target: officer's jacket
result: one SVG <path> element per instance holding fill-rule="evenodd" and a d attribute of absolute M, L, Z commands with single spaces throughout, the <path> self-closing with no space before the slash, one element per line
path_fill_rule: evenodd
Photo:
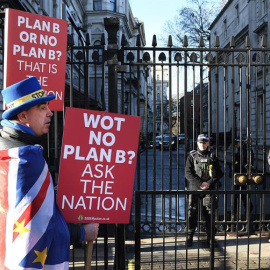
<path fill-rule="evenodd" d="M 189 183 L 189 190 L 200 190 L 200 187 L 203 182 L 207 182 L 211 187 L 208 189 L 213 189 L 216 182 L 221 178 L 223 174 L 222 172 L 217 158 L 212 156 L 211 151 L 205 150 L 207 151 L 201 152 L 196 150 L 192 150 L 189 155 L 186 162 L 185 173 L 185 177 Z"/>

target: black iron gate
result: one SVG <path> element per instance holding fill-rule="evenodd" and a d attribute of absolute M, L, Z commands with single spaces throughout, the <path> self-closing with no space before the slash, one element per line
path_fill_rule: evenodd
<path fill-rule="evenodd" d="M 269 194 L 269 191 L 241 191 L 242 195 L 246 194 L 251 199 L 257 198 L 258 206 L 258 212 L 255 218 L 245 219 L 240 217 L 234 221 L 219 214 L 215 220 L 215 215 L 212 215 L 212 224 L 217 230 L 216 236 L 217 246 L 206 247 L 205 238 L 204 221 L 198 219 L 198 225 L 196 233 L 196 243 L 193 248 L 186 248 L 185 242 L 187 238 L 185 231 L 187 223 L 185 217 L 185 197 L 192 192 L 186 191 L 137 191 L 136 196 L 135 225 L 136 223 L 135 244 L 135 269 L 253 269 L 269 269 L 269 259 L 267 254 L 269 249 L 268 236 L 264 232 L 269 230 L 269 218 L 263 219 L 263 198 Z M 238 192 L 220 190 L 216 191 L 208 192 L 212 199 L 217 196 L 228 200 L 234 194 Z M 246 226 L 254 227 L 256 232 L 250 233 L 244 233 Z M 152 208 L 156 208 L 156 216 L 150 214 Z M 236 232 L 231 232 L 232 228 L 237 228 Z M 149 212 L 148 217 L 144 214 Z"/>
<path fill-rule="evenodd" d="M 140 153 L 137 163 L 135 186 L 136 197 L 129 226 L 116 225 L 114 232 L 115 250 L 113 264 L 116 269 L 134 268 L 153 269 L 158 264 L 161 269 L 175 269 L 192 267 L 213 269 L 217 267 L 236 267 L 235 269 L 252 265 L 259 269 L 269 266 L 269 262 L 264 252 L 268 244 L 269 223 L 267 170 L 266 157 L 268 150 L 267 140 L 266 110 L 267 88 L 266 81 L 269 51 L 265 48 L 253 49 L 247 43 L 237 49 L 233 45 L 229 48 L 205 48 L 203 44 L 196 48 L 189 48 L 186 42 L 183 47 L 174 47 L 169 37 L 168 47 L 157 47 L 153 38 L 153 47 L 141 48 L 138 36 L 137 47 L 125 47 L 125 41 L 121 41 L 122 46 L 118 51 L 116 44 L 119 40 L 109 34 L 108 50 L 102 50 L 103 61 L 89 64 L 106 65 L 103 86 L 108 85 L 107 89 L 103 87 L 104 95 L 108 97 L 106 108 L 110 111 L 141 116 L 142 120 L 140 139 Z M 212 229 L 218 228 L 217 237 L 220 249 L 205 250 L 204 241 L 205 236 L 204 221 L 199 218 L 197 232 L 197 247 L 191 251 L 185 248 L 186 206 L 187 185 L 184 175 L 185 162 L 188 151 L 196 147 L 196 136 L 201 133 L 206 133 L 211 139 L 211 148 L 220 161 L 224 174 L 220 182 L 219 190 L 211 195 L 219 198 L 218 208 L 214 216 Z M 235 156 L 234 141 L 240 139 L 243 154 L 247 154 L 245 170 L 234 173 Z M 242 203 L 241 196 L 247 201 L 245 210 Z M 164 136 L 169 137 L 167 146 L 163 140 Z M 258 256 L 255 261 L 252 256 L 255 252 Z M 96 59 L 100 59 L 100 55 L 96 53 Z M 113 20 L 111 27 L 118 22 Z M 105 239 L 111 239 L 107 233 Z M 93 49 L 87 46 L 83 49 Z M 111 268 L 108 263 L 105 268 Z M 203 261 L 198 260 L 203 256 Z M 244 162 L 243 156 L 240 162 Z M 116 34 L 115 30 L 110 33 Z M 168 245 L 167 239 L 171 240 Z"/>
<path fill-rule="evenodd" d="M 103 38 L 100 45 L 92 47 L 87 36 L 82 46 L 74 46 L 71 34 L 68 40 L 68 54 L 66 76 L 65 106 L 79 107 L 141 116 L 142 121 L 140 137 L 140 145 L 134 190 L 134 201 L 129 225 L 101 226 L 100 238 L 96 242 L 92 264 L 93 269 L 154 269 L 156 261 L 161 269 L 188 269 L 190 265 L 199 269 L 203 267 L 199 259 L 203 255 L 206 268 L 229 267 L 230 260 L 226 257 L 235 254 L 234 265 L 236 270 L 243 260 L 248 270 L 254 251 L 252 244 L 256 243 L 257 263 L 255 267 L 264 270 L 263 244 L 267 242 L 270 223 L 269 217 L 268 180 L 267 154 L 269 148 L 267 124 L 268 117 L 266 107 L 268 95 L 267 79 L 269 66 L 269 50 L 264 47 L 256 49 L 250 47 L 248 41 L 239 48 L 234 47 L 233 38 L 230 48 L 206 48 L 202 42 L 198 48 L 189 48 L 187 37 L 182 47 L 174 47 L 169 36 L 167 47 L 158 47 L 154 36 L 152 47 L 141 47 L 139 35 L 136 47 L 127 47 L 125 39 L 117 40 L 119 21 L 111 17 L 103 22 L 108 33 L 108 41 Z M 201 133 L 205 133 L 212 138 L 211 149 L 219 158 L 224 173 L 219 191 L 210 195 L 219 197 L 219 206 L 212 224 L 218 228 L 219 246 L 223 252 L 213 249 L 206 251 L 201 250 L 200 242 L 205 235 L 203 220 L 198 219 L 198 246 L 192 253 L 182 245 L 185 241 L 187 185 L 184 175 L 185 162 L 188 151 L 196 147 L 196 136 Z M 48 138 L 48 153 L 50 160 L 50 167 L 57 181 L 58 164 L 63 126 L 64 114 L 57 112 L 54 117 L 54 125 Z M 235 156 L 234 142 L 237 137 L 247 147 L 241 150 L 247 152 L 246 170 L 236 174 L 234 170 Z M 71 268 L 78 269 L 85 260 L 81 246 L 71 249 Z M 245 212 L 240 200 L 235 195 L 246 195 L 248 208 Z M 232 245 L 237 252 L 226 253 Z M 245 256 L 240 252 L 244 244 L 246 248 Z M 1 40 L 1 53 L 5 43 Z M 235 184 L 241 187 L 235 192 Z M 256 234 L 250 234 L 250 226 Z M 164 137 L 169 138 L 166 146 Z M 269 259 L 265 261 L 269 269 Z M 238 210 L 235 217 L 235 204 Z M 253 209 L 249 208 L 252 201 Z"/>
<path fill-rule="evenodd" d="M 230 48 L 226 49 L 217 47 L 206 49 L 202 43 L 198 48 L 188 48 L 187 39 L 183 47 L 174 48 L 169 37 L 168 47 L 157 47 L 154 39 L 152 48 L 142 48 L 138 47 L 121 49 L 121 54 L 127 57 L 120 63 L 131 69 L 137 70 L 137 74 L 142 74 L 141 69 L 151 70 L 153 106 L 152 113 L 141 128 L 147 136 L 144 136 L 143 150 L 138 161 L 135 208 L 135 222 L 136 232 L 134 253 L 135 261 L 135 269 L 153 269 L 157 266 L 161 269 L 204 268 L 211 269 L 215 267 L 227 269 L 249 268 L 252 264 L 257 269 L 269 269 L 269 261 L 264 251 L 268 247 L 269 229 L 269 211 L 267 207 L 269 184 L 267 183 L 268 171 L 266 161 L 266 155 L 268 151 L 267 138 L 267 116 L 266 112 L 267 92 L 266 82 L 269 50 L 264 47 L 256 49 L 250 47 L 248 36 L 240 49 L 235 47 L 233 37 Z M 198 218 L 197 236 L 198 236 L 196 249 L 188 250 L 185 245 L 186 235 L 186 197 L 189 193 L 184 175 L 185 160 L 188 151 L 196 148 L 196 138 L 199 133 L 206 133 L 211 139 L 211 148 L 220 161 L 224 174 L 220 182 L 219 190 L 211 194 L 211 199 L 218 197 L 218 208 L 213 216 L 212 230 L 217 229 L 219 251 L 213 247 L 205 253 L 203 244 L 205 239 L 204 221 Z M 235 172 L 235 143 L 239 139 L 241 148 L 240 171 Z M 160 138 L 169 135 L 169 148 Z M 146 92 L 144 102 L 148 105 L 150 93 Z M 257 253 L 259 260 L 254 260 L 251 255 Z M 142 91 L 142 85 L 138 85 L 138 94 Z M 140 111 L 139 115 L 144 116 L 146 111 Z M 178 138 L 184 133 L 184 141 Z M 164 98 L 165 90 L 169 95 Z M 247 159 L 243 160 L 246 153 Z M 173 92 L 176 97 L 174 101 Z"/>

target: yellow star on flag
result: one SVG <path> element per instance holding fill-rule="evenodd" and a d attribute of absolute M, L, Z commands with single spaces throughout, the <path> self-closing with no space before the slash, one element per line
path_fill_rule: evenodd
<path fill-rule="evenodd" d="M 36 250 L 34 250 L 34 251 L 37 256 L 37 258 L 32 262 L 34 263 L 39 262 L 43 265 L 41 266 L 44 266 L 47 256 L 47 247 L 41 252 L 40 252 Z"/>
<path fill-rule="evenodd" d="M 28 232 L 31 231 L 24 226 L 25 222 L 25 220 L 24 220 L 20 223 L 17 221 L 15 221 L 16 227 L 13 231 L 14 232 L 18 232 L 20 234 L 21 238 L 23 238 L 23 234 L 24 232 Z"/>

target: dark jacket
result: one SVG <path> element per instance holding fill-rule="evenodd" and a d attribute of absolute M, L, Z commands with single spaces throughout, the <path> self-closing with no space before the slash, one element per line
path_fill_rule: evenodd
<path fill-rule="evenodd" d="M 192 150 L 188 156 L 186 161 L 185 172 L 185 178 L 188 180 L 189 184 L 188 190 L 200 190 L 200 187 L 203 182 L 207 182 L 211 188 L 208 189 L 213 189 L 215 184 L 223 175 L 219 163 L 218 159 L 212 155 L 211 151 L 207 150 L 203 152 L 196 150 Z M 211 171 L 211 173 L 208 172 Z"/>
<path fill-rule="evenodd" d="M 29 145 L 41 144 L 41 139 L 30 134 L 22 132 L 18 130 L 8 127 L 3 127 L 3 128 L 0 132 L 0 150 L 2 150 L 14 148 L 22 146 Z M 82 229 L 79 225 L 75 224 L 67 224 L 69 229 L 70 235 L 70 244 L 78 244 L 82 239 Z"/>

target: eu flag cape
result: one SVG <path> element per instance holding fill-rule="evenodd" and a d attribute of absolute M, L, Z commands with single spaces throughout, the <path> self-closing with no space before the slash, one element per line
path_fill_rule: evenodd
<path fill-rule="evenodd" d="M 65 221 L 55 202 L 54 189 L 53 184 L 46 161 L 43 157 L 43 150 L 41 146 L 37 145 L 29 145 L 0 151 L 0 251 L 0 269 L 20 270 L 24 269 L 31 270 L 37 269 L 52 270 L 67 270 L 69 262 L 69 244 L 70 246 L 69 232 Z"/>

